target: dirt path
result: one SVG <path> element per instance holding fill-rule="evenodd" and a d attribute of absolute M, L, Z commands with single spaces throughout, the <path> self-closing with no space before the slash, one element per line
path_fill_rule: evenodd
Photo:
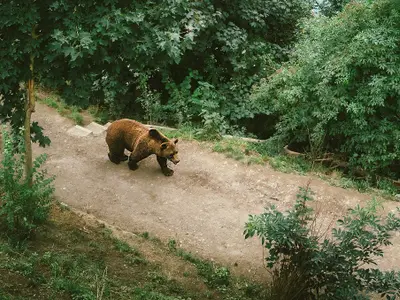
<path fill-rule="evenodd" d="M 51 147 L 45 149 L 34 146 L 35 153 L 46 152 L 49 156 L 46 166 L 50 174 L 56 175 L 56 194 L 60 200 L 76 208 L 90 213 L 99 218 L 129 231 L 138 232 L 148 231 L 164 240 L 175 239 L 179 245 L 206 258 L 231 266 L 235 273 L 261 277 L 265 276 L 262 260 L 262 248 L 257 239 L 243 240 L 243 228 L 249 214 L 261 213 L 266 205 L 273 203 L 279 208 L 286 209 L 294 202 L 298 187 L 307 183 L 309 177 L 277 172 L 266 166 L 248 166 L 227 158 L 223 154 L 212 153 L 193 142 L 180 141 L 180 155 L 181 161 L 175 168 L 175 175 L 171 177 L 163 176 L 155 159 L 151 157 L 141 162 L 138 171 L 130 171 L 125 162 L 117 166 L 108 160 L 107 154 L 108 150 L 103 136 L 81 138 L 69 136 L 66 132 L 73 125 L 71 121 L 58 115 L 56 111 L 38 103 L 34 119 L 38 121 L 52 141 Z M 353 191 L 331 186 L 318 179 L 312 179 L 311 187 L 315 194 L 315 206 L 321 210 L 321 220 L 326 224 L 343 215 L 347 209 L 370 200 L 370 196 Z M 393 241 L 396 246 L 388 249 L 385 259 L 380 262 L 382 269 L 399 268 L 400 238 L 398 234 Z M 387 201 L 384 205 L 386 211 L 394 210 L 398 203 Z"/>

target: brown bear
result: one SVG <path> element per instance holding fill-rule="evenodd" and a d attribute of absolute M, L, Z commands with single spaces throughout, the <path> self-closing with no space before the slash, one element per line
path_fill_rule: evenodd
<path fill-rule="evenodd" d="M 131 170 L 136 170 L 138 167 L 137 163 L 141 160 L 153 154 L 157 155 L 157 160 L 164 175 L 169 176 L 173 175 L 174 171 L 167 167 L 167 159 L 175 164 L 179 163 L 177 145 L 178 139 L 170 140 L 156 129 L 149 129 L 142 124 L 134 120 L 126 119 L 121 119 L 113 122 L 107 129 L 106 139 L 109 149 L 108 156 L 111 162 L 118 164 L 122 161 L 128 160 L 128 165 Z M 125 148 L 126 149 L 131 152 L 129 159 L 124 153 Z"/>

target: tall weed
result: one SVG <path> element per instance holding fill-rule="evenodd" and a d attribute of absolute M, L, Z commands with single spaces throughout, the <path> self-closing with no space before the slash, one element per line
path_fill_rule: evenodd
<path fill-rule="evenodd" d="M 37 226 L 47 220 L 54 190 L 52 183 L 55 178 L 46 176 L 46 171 L 40 169 L 46 158 L 45 154 L 41 155 L 34 160 L 32 172 L 33 183 L 30 185 L 24 172 L 25 152 L 24 142 L 21 136 L 15 135 L 11 135 L 7 130 L 2 131 L 3 138 L 2 157 L 0 169 L 0 223 L 5 226 L 7 232 L 18 239 L 24 239 L 30 236 Z"/>

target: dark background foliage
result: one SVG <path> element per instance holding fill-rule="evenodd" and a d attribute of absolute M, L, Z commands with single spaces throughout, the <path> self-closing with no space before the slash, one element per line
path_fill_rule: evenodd
<path fill-rule="evenodd" d="M 352 1 L 319 1 L 319 11 L 327 16 L 311 16 L 312 3 L 308 0 L 264 1 L 125 1 L 119 0 L 97 1 L 35 0 L 29 1 L 0 1 L 0 121 L 11 121 L 15 128 L 22 124 L 25 90 L 22 83 L 26 83 L 31 73 L 29 69 L 30 56 L 34 56 L 34 71 L 36 82 L 57 92 L 66 103 L 84 108 L 94 105 L 108 118 L 132 117 L 144 122 L 161 123 L 176 126 L 184 124 L 201 127 L 204 134 L 225 133 L 246 133 L 269 139 L 278 145 L 297 143 L 304 150 L 317 155 L 326 152 L 333 152 L 349 163 L 352 170 L 362 169 L 372 173 L 399 177 L 400 128 L 399 117 L 399 39 L 399 0 Z M 46 144 L 39 124 L 32 124 L 33 140 Z M 251 89 L 255 84 L 256 90 L 251 98 Z"/>
<path fill-rule="evenodd" d="M 184 122 L 202 123 L 210 112 L 217 112 L 221 121 L 231 126 L 252 123 L 248 119 L 253 117 L 257 109 L 249 100 L 249 92 L 252 85 L 273 71 L 279 62 L 286 58 L 288 46 L 293 39 L 297 20 L 310 14 L 310 3 L 304 0 L 273 1 L 121 1 L 113 0 L 100 5 L 95 1 L 51 1 L 47 5 L 35 4 L 41 11 L 38 29 L 42 35 L 40 62 L 40 82 L 47 87 L 58 90 L 66 103 L 86 107 L 92 104 L 105 106 L 111 116 L 116 118 L 128 115 L 142 120 L 147 118 L 141 97 L 148 92 L 156 94 L 152 107 L 157 103 L 162 107 L 154 117 L 155 121 L 174 125 Z"/>

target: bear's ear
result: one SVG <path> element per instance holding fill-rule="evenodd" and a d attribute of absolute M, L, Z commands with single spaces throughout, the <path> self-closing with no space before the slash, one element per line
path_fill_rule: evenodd
<path fill-rule="evenodd" d="M 177 139 L 175 139 L 174 142 L 174 144 L 177 144 L 179 140 Z"/>
<path fill-rule="evenodd" d="M 162 139 L 160 132 L 156 129 L 153 128 L 149 130 L 149 134 L 152 138 L 160 140 Z"/>
<path fill-rule="evenodd" d="M 168 144 L 169 143 L 165 142 L 163 143 L 162 143 L 160 147 L 162 149 L 160 150 L 165 150 L 168 146 Z"/>

